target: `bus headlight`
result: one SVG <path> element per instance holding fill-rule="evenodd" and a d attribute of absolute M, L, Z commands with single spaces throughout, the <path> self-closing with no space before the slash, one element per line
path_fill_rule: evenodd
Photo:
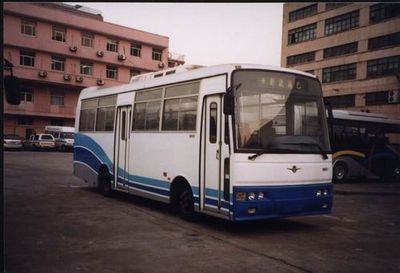
<path fill-rule="evenodd" d="M 249 192 L 248 195 L 248 200 L 251 201 L 255 200 L 256 196 L 254 192 Z"/>
<path fill-rule="evenodd" d="M 322 195 L 322 191 L 320 190 L 319 189 L 316 193 L 317 198 L 318 197 Z"/>
<path fill-rule="evenodd" d="M 329 192 L 328 189 L 324 189 L 323 191 L 323 195 L 326 195 L 324 196 L 328 195 Z"/>
<path fill-rule="evenodd" d="M 236 201 L 246 201 L 246 193 L 244 192 L 236 192 Z"/>
<path fill-rule="evenodd" d="M 258 198 L 256 199 L 260 200 L 264 199 L 264 193 L 263 192 L 259 192 L 258 194 Z"/>

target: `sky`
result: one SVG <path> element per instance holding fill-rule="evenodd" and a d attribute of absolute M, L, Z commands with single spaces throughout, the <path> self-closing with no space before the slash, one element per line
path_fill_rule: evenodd
<path fill-rule="evenodd" d="M 69 4 L 86 6 L 100 10 L 105 21 L 169 37 L 169 51 L 185 55 L 185 64 L 212 65 L 226 63 L 249 63 L 280 66 L 282 26 L 282 3 L 125 3 L 65 2 Z"/>

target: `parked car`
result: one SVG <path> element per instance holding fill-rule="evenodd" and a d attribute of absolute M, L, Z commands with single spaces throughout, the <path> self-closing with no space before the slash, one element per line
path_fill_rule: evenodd
<path fill-rule="evenodd" d="M 55 140 L 53 136 L 49 134 L 38 134 L 36 135 L 31 135 L 29 139 L 28 140 L 24 142 L 24 148 L 27 149 L 31 149 L 35 150 L 42 149 L 54 149 L 55 147 Z"/>
<path fill-rule="evenodd" d="M 23 137 L 20 136 L 15 134 L 8 134 L 4 135 L 4 149 L 22 150 L 23 148 Z"/>
<path fill-rule="evenodd" d="M 60 151 L 73 151 L 74 139 L 74 132 L 75 128 L 73 127 L 59 126 L 46 126 L 45 129 L 45 133 L 53 135 L 55 139 L 55 148 Z"/>

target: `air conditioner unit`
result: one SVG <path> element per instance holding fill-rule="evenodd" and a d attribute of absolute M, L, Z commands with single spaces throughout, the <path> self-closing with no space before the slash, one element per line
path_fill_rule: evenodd
<path fill-rule="evenodd" d="M 164 63 L 160 62 L 158 65 L 159 68 L 163 68 L 164 67 Z"/>
<path fill-rule="evenodd" d="M 71 52 L 76 52 L 78 48 L 76 47 L 78 46 L 70 46 L 69 49 Z"/>
<path fill-rule="evenodd" d="M 76 76 L 75 78 L 76 82 L 80 82 L 79 83 L 83 82 L 83 77 L 81 76 Z"/>
<path fill-rule="evenodd" d="M 38 76 L 43 78 L 47 77 L 47 71 L 39 71 L 38 74 Z"/>
<path fill-rule="evenodd" d="M 400 101 L 400 91 L 398 90 L 392 90 L 388 92 L 388 103 L 399 103 Z"/>
<path fill-rule="evenodd" d="M 126 55 L 124 54 L 118 54 L 118 60 L 126 60 Z"/>
<path fill-rule="evenodd" d="M 97 82 L 98 85 L 104 85 L 105 84 L 104 80 L 100 79 L 98 79 Z"/>
<path fill-rule="evenodd" d="M 104 56 L 104 52 L 102 51 L 97 51 L 96 54 L 98 57 L 103 57 Z"/>
<path fill-rule="evenodd" d="M 69 74 L 65 74 L 64 77 L 63 77 L 65 81 L 70 81 L 71 80 L 71 76 Z"/>

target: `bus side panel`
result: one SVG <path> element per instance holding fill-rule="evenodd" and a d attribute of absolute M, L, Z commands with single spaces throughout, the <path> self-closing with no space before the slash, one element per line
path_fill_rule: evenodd
<path fill-rule="evenodd" d="M 184 177 L 191 185 L 195 200 L 198 204 L 198 145 L 199 142 L 197 133 L 186 133 L 177 132 L 169 133 L 165 132 L 159 133 L 139 133 L 131 133 L 130 158 L 130 163 L 129 186 L 135 188 L 139 188 L 143 191 L 162 197 L 169 199 L 170 183 L 178 176 Z"/>
<path fill-rule="evenodd" d="M 90 133 L 86 134 L 77 132 L 74 137 L 75 144 L 74 145 L 74 175 L 82 179 L 87 182 L 89 186 L 97 186 L 97 176 L 101 165 L 106 165 L 111 175 L 112 173 L 113 147 L 114 138 L 112 132 L 108 133 Z"/>

